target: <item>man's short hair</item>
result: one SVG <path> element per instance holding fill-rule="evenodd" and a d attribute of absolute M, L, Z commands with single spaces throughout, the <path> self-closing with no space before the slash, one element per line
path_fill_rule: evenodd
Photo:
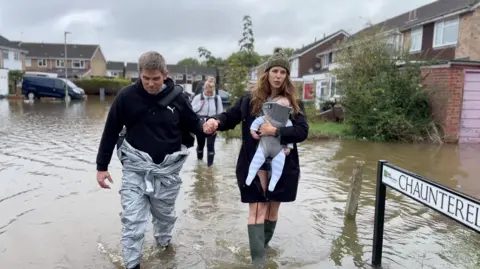
<path fill-rule="evenodd" d="M 142 54 L 139 59 L 139 72 L 141 72 L 146 69 L 151 70 L 157 70 L 161 72 L 162 74 L 166 74 L 168 72 L 164 57 L 160 54 L 157 52 L 153 51 L 149 51 Z"/>

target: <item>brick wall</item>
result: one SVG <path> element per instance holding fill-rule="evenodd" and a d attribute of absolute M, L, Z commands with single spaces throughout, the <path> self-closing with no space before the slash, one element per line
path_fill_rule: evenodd
<path fill-rule="evenodd" d="M 455 54 L 455 58 L 463 58 L 468 57 L 472 60 L 480 61 L 480 46 L 477 44 L 480 44 L 480 8 L 478 8 L 470 13 L 461 16 L 459 23 L 459 28 L 458 43 Z"/>
<path fill-rule="evenodd" d="M 448 67 L 434 67 L 422 68 L 421 75 L 424 78 L 422 82 L 423 86 L 433 91 L 430 97 L 430 103 L 432 107 L 431 114 L 433 119 L 441 124 L 445 137 L 445 142 L 450 143 L 457 143 L 459 138 L 461 115 L 464 80 L 464 69 L 480 69 L 479 67 L 455 65 Z"/>

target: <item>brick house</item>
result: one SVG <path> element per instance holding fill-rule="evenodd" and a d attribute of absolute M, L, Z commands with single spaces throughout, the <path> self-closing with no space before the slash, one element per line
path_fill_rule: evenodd
<path fill-rule="evenodd" d="M 139 74 L 138 73 L 138 64 L 136 63 L 131 62 L 127 62 L 125 68 L 125 78 L 127 78 L 133 80 L 139 79 L 138 78 Z"/>
<path fill-rule="evenodd" d="M 325 36 L 321 39 L 316 41 L 297 50 L 294 53 L 289 59 L 291 66 L 291 70 L 290 75 L 293 81 L 302 81 L 302 77 L 305 75 L 311 74 L 315 72 L 320 69 L 321 59 L 317 58 L 317 53 L 324 51 L 328 49 L 349 37 L 349 34 L 343 30 L 340 30 L 336 32 L 327 36 Z M 266 61 L 258 66 L 250 72 L 250 80 L 254 81 L 260 77 L 264 72 Z"/>
<path fill-rule="evenodd" d="M 336 63 L 336 57 L 339 49 L 339 45 L 350 37 L 350 34 L 343 30 L 340 30 L 316 42 L 299 50 L 293 54 L 291 58 L 292 64 L 292 70 L 296 69 L 299 71 L 293 71 L 292 74 L 297 74 L 302 79 L 303 83 L 301 93 L 301 97 L 303 101 L 314 101 L 318 109 L 319 108 L 321 100 L 326 99 L 327 96 L 332 98 L 338 96 L 336 84 L 337 86 L 336 78 L 330 73 L 333 69 L 339 67 Z"/>
<path fill-rule="evenodd" d="M 66 64 L 68 78 L 93 77 L 102 77 L 106 76 L 106 61 L 102 51 L 99 45 L 73 44 L 67 44 L 67 62 L 65 65 L 65 45 L 60 43 L 32 43 L 15 41 L 18 47 L 28 51 L 25 58 L 25 70 L 28 71 L 55 73 L 60 77 L 65 77 L 65 66 Z"/>
<path fill-rule="evenodd" d="M 108 61 L 106 64 L 107 72 L 107 76 L 110 77 L 124 77 L 125 73 L 125 64 L 124 62 L 112 61 Z"/>
<path fill-rule="evenodd" d="M 217 73 L 215 68 L 199 66 L 193 67 L 189 67 L 174 65 L 167 65 L 168 72 L 169 72 L 168 76 L 174 80 L 176 84 L 184 85 L 185 90 L 190 92 L 192 91 L 191 87 L 195 81 L 201 81 L 206 79 L 206 77 L 210 75 L 216 77 Z M 138 79 L 138 63 L 127 63 L 125 70 L 126 78 L 133 80 Z"/>
<path fill-rule="evenodd" d="M 352 36 L 353 38 L 358 35 L 374 28 L 383 28 L 387 40 L 395 49 L 408 49 L 415 60 L 448 60 L 461 59 L 480 60 L 480 46 L 476 45 L 480 43 L 480 0 L 438 0 L 431 3 L 409 11 L 364 29 Z"/>
<path fill-rule="evenodd" d="M 437 1 L 401 15 L 405 21 L 406 25 L 400 28 L 404 38 L 403 44 L 405 49 L 409 49 L 413 57 L 419 60 L 446 60 L 461 59 L 480 60 L 480 48 L 478 45 L 480 42 L 480 1 L 464 0 L 449 1 L 444 0 Z"/>

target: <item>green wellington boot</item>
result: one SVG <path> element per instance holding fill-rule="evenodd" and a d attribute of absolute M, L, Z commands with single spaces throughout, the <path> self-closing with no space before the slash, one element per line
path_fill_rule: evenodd
<path fill-rule="evenodd" d="M 259 266 L 264 266 L 265 260 L 265 224 L 248 224 L 248 232 L 250 247 L 252 261 L 256 268 L 264 268 Z"/>
<path fill-rule="evenodd" d="M 264 232 L 265 234 L 265 243 L 264 245 L 266 249 L 273 236 L 276 226 L 277 221 L 275 221 L 265 220 Z"/>

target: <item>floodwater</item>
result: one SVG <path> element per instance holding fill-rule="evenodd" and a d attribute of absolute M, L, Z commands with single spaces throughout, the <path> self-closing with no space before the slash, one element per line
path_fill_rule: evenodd
<path fill-rule="evenodd" d="M 0 268 L 30 269 L 71 268 L 121 268 L 119 239 L 121 234 L 119 189 L 121 176 L 121 165 L 114 154 L 110 171 L 115 182 L 111 190 L 99 189 L 95 179 L 95 161 L 96 153 L 111 98 L 102 103 L 95 96 L 84 102 L 42 101 L 29 102 L 0 100 Z M 480 153 L 480 147 L 388 144 L 353 141 L 320 141 L 298 145 L 301 158 L 302 177 L 297 201 L 282 205 L 277 229 L 268 254 L 269 268 L 368 268 L 371 261 L 375 192 L 375 171 L 378 159 L 383 159 L 474 196 L 480 197 L 478 157 Z M 249 257 L 247 230 L 247 206 L 239 201 L 234 171 L 240 141 L 218 138 L 215 166 L 209 170 L 204 163 L 196 161 L 193 148 L 182 172 L 183 186 L 177 202 L 178 219 L 171 249 L 162 254 L 154 250 L 151 225 L 147 229 L 144 256 L 145 268 L 248 268 Z M 388 190 L 385 229 L 383 263 L 385 268 L 480 268 L 480 239 L 479 235 L 398 193 Z M 356 222 L 344 222 L 343 214 L 351 172 L 356 160 L 366 161 L 365 178 Z"/>

